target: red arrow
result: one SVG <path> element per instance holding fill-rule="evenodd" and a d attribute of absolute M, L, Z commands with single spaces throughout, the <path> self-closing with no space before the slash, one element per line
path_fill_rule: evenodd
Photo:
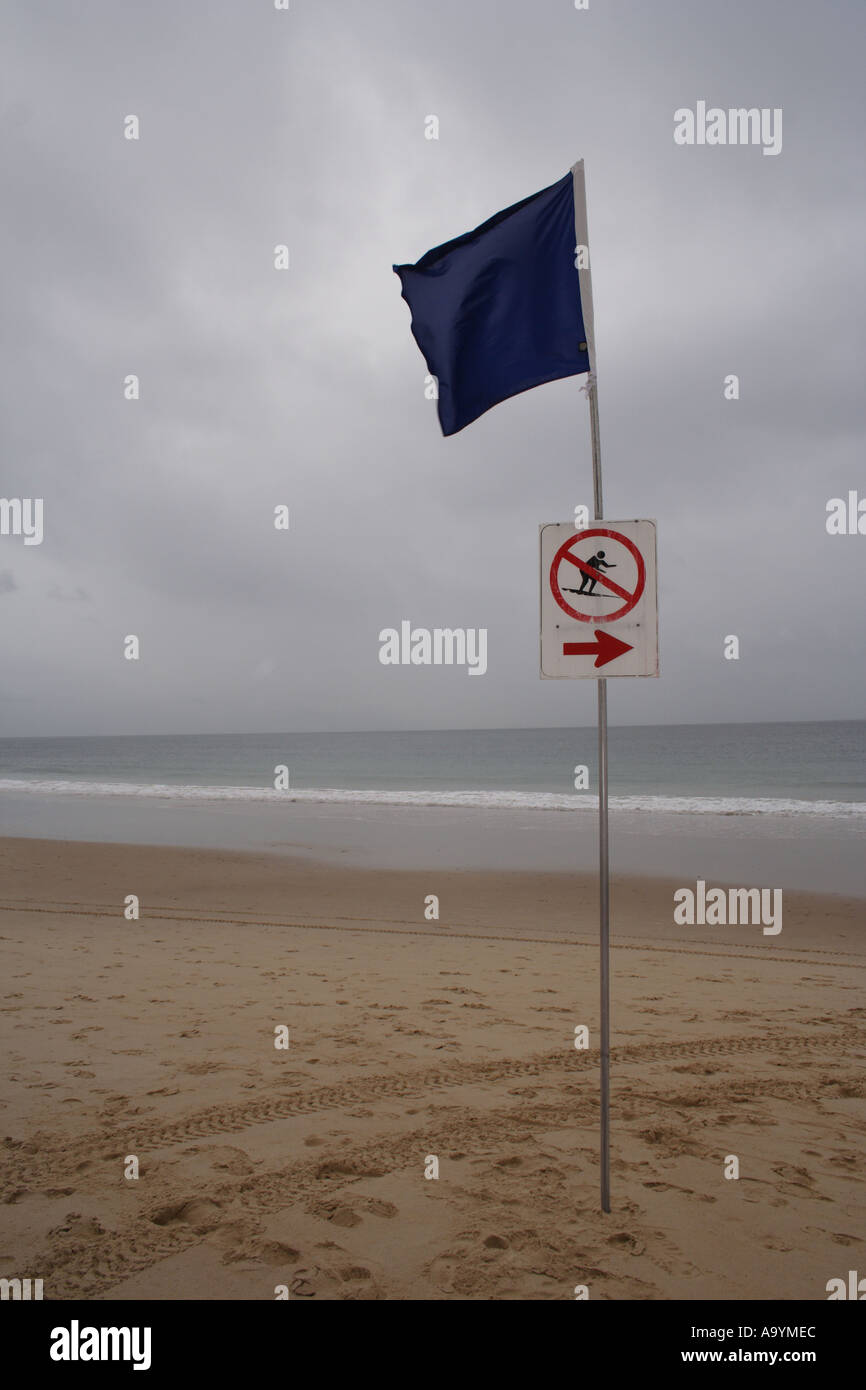
<path fill-rule="evenodd" d="M 608 663 L 633 648 L 609 633 L 603 630 L 596 629 L 594 634 L 596 639 L 595 643 L 584 643 L 568 642 L 563 644 L 563 655 L 595 655 L 596 659 L 594 665 L 598 668 Z"/>

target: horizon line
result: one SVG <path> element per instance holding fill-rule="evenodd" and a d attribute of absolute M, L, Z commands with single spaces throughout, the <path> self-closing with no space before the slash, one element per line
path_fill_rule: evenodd
<path fill-rule="evenodd" d="M 31 739 L 184 738 L 225 738 L 311 735 L 398 734 L 576 731 L 597 729 L 594 722 L 589 724 L 455 726 L 416 728 L 291 729 L 242 730 L 202 732 L 198 731 L 55 734 L 0 734 L 0 742 Z M 757 727 L 785 725 L 802 726 L 817 724 L 852 723 L 866 723 L 866 718 L 837 717 L 818 719 L 675 721 L 646 724 L 611 724 L 610 728 L 690 728 Z"/>

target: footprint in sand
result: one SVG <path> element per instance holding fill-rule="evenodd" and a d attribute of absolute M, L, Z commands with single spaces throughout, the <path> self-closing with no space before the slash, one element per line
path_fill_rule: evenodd
<path fill-rule="evenodd" d="M 844 1246 L 850 1246 L 863 1243 L 862 1238 L 857 1236 L 845 1233 L 826 1232 L 819 1228 L 807 1227 L 807 1231 L 816 1233 L 821 1236 L 826 1235 L 835 1243 Z"/>
<path fill-rule="evenodd" d="M 643 1254 L 645 1250 L 645 1243 L 629 1232 L 620 1232 L 607 1237 L 607 1244 L 616 1248 L 625 1250 L 630 1254 L 635 1256 Z"/>
<path fill-rule="evenodd" d="M 329 1210 L 325 1208 L 318 1210 L 315 1214 L 322 1216 L 335 1225 L 350 1228 L 360 1225 L 363 1219 L 347 1205 L 338 1205 Z"/>
<path fill-rule="evenodd" d="M 49 1230 L 49 1236 L 56 1237 L 68 1235 L 72 1236 L 77 1240 L 89 1240 L 106 1234 L 105 1229 L 95 1217 L 83 1218 L 79 1212 L 69 1212 L 65 1219 L 65 1223 Z"/>
<path fill-rule="evenodd" d="M 192 1198 L 167 1205 L 158 1209 L 150 1215 L 149 1219 L 153 1224 L 163 1227 L 181 1224 L 187 1225 L 198 1234 L 205 1234 L 215 1229 L 222 1219 L 222 1209 L 218 1204 L 208 1199 L 200 1198 Z"/>
<path fill-rule="evenodd" d="M 291 1296 L 305 1298 L 313 1298 L 319 1295 L 335 1298 L 353 1297 L 351 1290 L 344 1289 L 346 1282 L 365 1280 L 371 1278 L 370 1272 L 363 1266 L 352 1265 L 333 1268 L 311 1265 L 296 1270 L 289 1286 Z"/>
<path fill-rule="evenodd" d="M 264 1263 L 273 1266 L 278 1266 L 297 1263 L 301 1258 L 300 1252 L 289 1245 L 276 1240 L 254 1241 L 246 1253 L 251 1253 Z"/>
<path fill-rule="evenodd" d="M 254 1171 L 255 1165 L 246 1152 L 241 1149 L 223 1145 L 211 1160 L 213 1168 L 227 1172 L 233 1176 L 246 1176 Z"/>
<path fill-rule="evenodd" d="M 777 1252 L 786 1253 L 790 1252 L 793 1247 L 779 1238 L 774 1236 L 769 1236 L 762 1239 L 761 1244 L 765 1249 Z"/>

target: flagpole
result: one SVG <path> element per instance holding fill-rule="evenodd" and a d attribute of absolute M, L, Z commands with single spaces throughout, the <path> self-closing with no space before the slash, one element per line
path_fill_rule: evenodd
<path fill-rule="evenodd" d="M 608 811 L 608 736 L 606 679 L 600 677 L 597 681 L 599 850 L 600 1023 L 600 1187 L 602 1212 L 610 1212 L 610 915 Z M 582 263 L 581 248 L 589 248 L 584 163 L 581 158 L 572 168 L 573 182 L 577 265 L 582 310 L 589 362 L 589 373 L 585 387 L 590 409 L 594 506 L 595 520 L 603 520 L 603 503 L 593 308 L 590 265 Z"/>
<path fill-rule="evenodd" d="M 607 681 L 601 677 L 597 682 L 598 742 L 599 868 L 600 980 L 601 1055 L 600 1060 L 600 1179 L 602 1212 L 610 1212 L 610 970 L 608 780 Z M 603 517 L 599 424 L 596 381 L 591 380 L 588 392 L 590 407 L 595 518 L 600 521 Z"/>

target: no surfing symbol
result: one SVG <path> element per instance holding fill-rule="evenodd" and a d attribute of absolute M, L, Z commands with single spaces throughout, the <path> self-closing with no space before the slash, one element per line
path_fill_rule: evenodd
<path fill-rule="evenodd" d="M 541 526 L 541 675 L 545 678 L 593 678 L 622 675 L 658 675 L 656 576 L 656 529 L 653 521 L 627 521 L 594 526 L 576 532 L 570 522 Z"/>
<path fill-rule="evenodd" d="M 615 530 L 607 528 L 592 528 L 575 534 L 561 545 L 555 556 L 550 568 L 550 586 L 555 599 L 566 614 L 579 621 L 609 623 L 623 617 L 635 607 L 645 590 L 646 568 L 642 555 L 633 542 Z M 564 592 L 580 597 L 586 593 L 585 605 L 588 609 L 590 598 L 619 598 L 620 604 L 612 611 L 604 612 L 596 605 L 589 611 L 580 611 L 576 601 L 566 602 Z M 623 561 L 623 552 L 631 558 L 636 575 L 631 578 L 632 589 L 624 587 L 627 577 L 623 572 L 619 583 L 606 572 L 613 568 L 624 570 L 629 567 Z M 566 573 L 570 564 L 581 577 L 579 589 L 559 583 L 559 570 L 564 561 Z M 586 541 L 603 538 L 605 543 L 592 546 L 593 553 L 588 555 Z M 601 593 L 596 593 L 596 585 L 601 585 Z M 573 571 L 570 577 L 574 580 L 577 576 Z"/>

